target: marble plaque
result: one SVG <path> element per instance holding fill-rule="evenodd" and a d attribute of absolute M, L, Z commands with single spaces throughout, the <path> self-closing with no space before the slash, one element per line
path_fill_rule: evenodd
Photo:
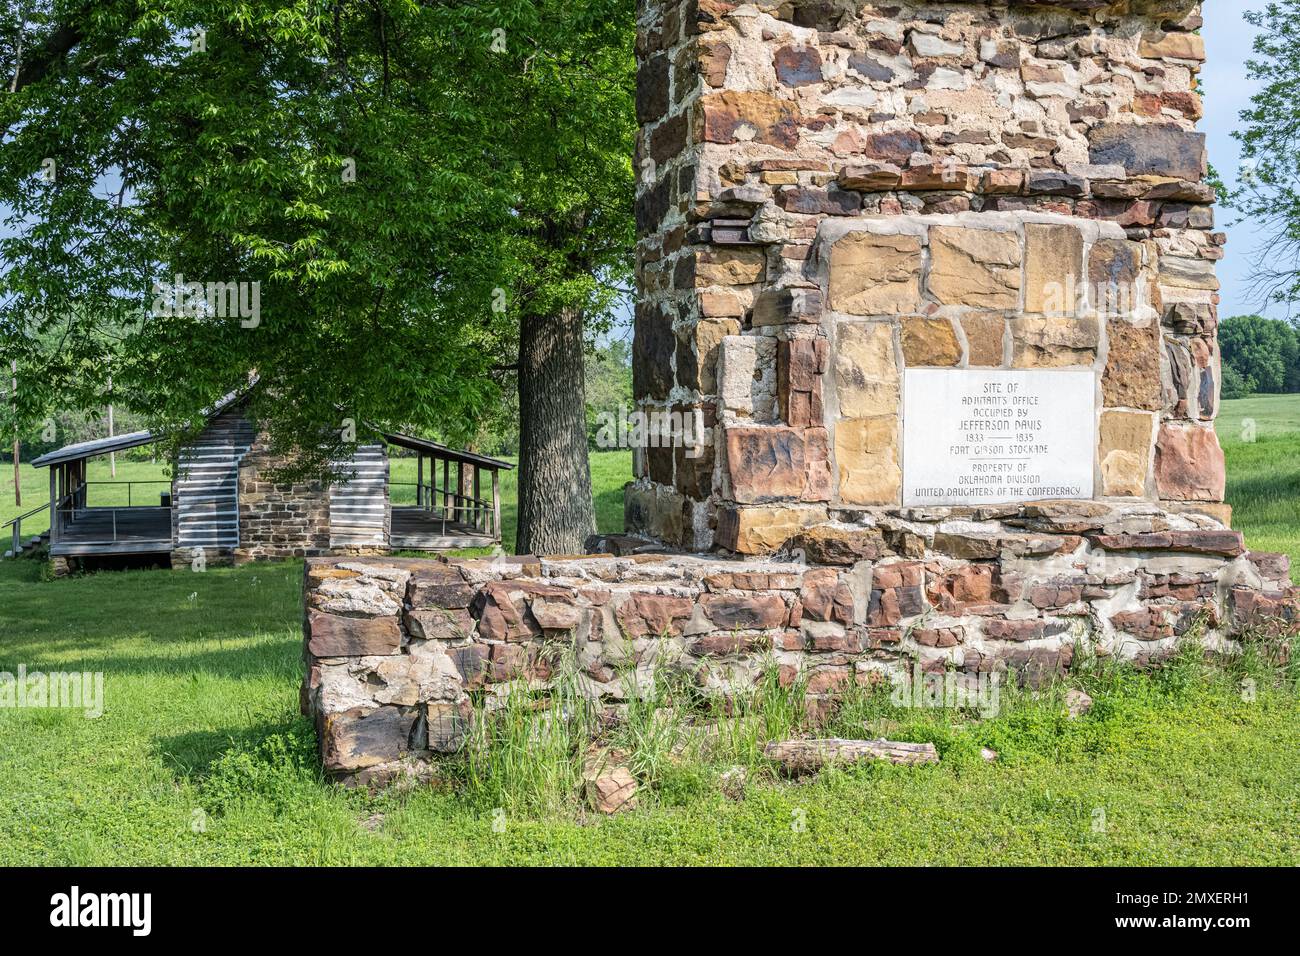
<path fill-rule="evenodd" d="M 903 504 L 916 506 L 997 504 L 1050 499 L 1087 499 L 1093 496 L 1096 437 L 1096 375 L 1090 370 L 915 369 L 904 372 L 903 477 Z"/>

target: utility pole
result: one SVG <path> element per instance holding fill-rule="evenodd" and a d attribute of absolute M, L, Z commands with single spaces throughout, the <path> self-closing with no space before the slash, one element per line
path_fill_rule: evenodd
<path fill-rule="evenodd" d="M 114 437 L 114 418 L 113 405 L 111 400 L 112 392 L 112 377 L 109 375 L 107 381 L 110 400 L 107 409 L 108 431 L 108 438 Z M 110 452 L 110 474 L 112 478 L 116 479 L 116 465 L 115 452 Z"/>
<path fill-rule="evenodd" d="M 20 454 L 20 441 L 18 432 L 17 381 L 17 362 L 15 358 L 11 363 L 12 381 L 11 399 L 14 411 L 13 470 L 15 505 L 19 510 L 22 506 L 21 485 Z"/>

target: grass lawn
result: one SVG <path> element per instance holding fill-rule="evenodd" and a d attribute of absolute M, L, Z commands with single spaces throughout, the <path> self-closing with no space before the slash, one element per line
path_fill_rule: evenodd
<path fill-rule="evenodd" d="M 104 573 L 44 583 L 34 561 L 0 561 L 0 670 L 103 671 L 105 712 L 93 720 L 69 710 L 0 708 L 0 837 L 10 864 L 398 863 L 797 864 L 1300 864 L 1300 718 L 1295 669 L 1281 673 L 1247 659 L 1227 671 L 1187 658 L 1158 675 L 1083 671 L 1071 678 L 1095 697 L 1094 711 L 1077 721 L 1066 720 L 1058 693 L 1034 700 L 1005 690 L 1000 716 L 980 722 L 946 711 L 899 711 L 877 698 L 852 703 L 829 732 L 935 742 L 943 756 L 939 766 L 907 769 L 874 766 L 791 784 L 772 780 L 751 746 L 657 767 L 636 814 L 594 820 L 574 800 L 540 808 L 470 792 L 411 791 L 370 795 L 324 785 L 317 775 L 311 727 L 298 713 L 301 565 L 292 561 L 227 569 Z M 1229 458 L 1229 497 L 1253 547 L 1300 552 L 1296 507 L 1300 462 L 1300 403 L 1292 396 L 1225 403 L 1219 426 Z M 592 459 L 601 528 L 618 529 L 629 455 L 611 452 Z M 752 782 L 741 802 L 721 795 L 717 775 L 736 763 L 749 767 Z M 507 531 L 514 528 L 513 473 L 505 477 Z M 1255 443 L 1233 438 L 1244 417 L 1257 420 Z M 1246 675 L 1258 683 L 1252 700 L 1240 690 Z M 979 747 L 998 750 L 998 762 L 984 763 Z M 0 504 L 0 522 L 13 514 L 11 496 Z M 504 802 L 505 832 L 493 829 Z M 39 504 L 40 474 L 28 494 Z"/>
<path fill-rule="evenodd" d="M 1285 552 L 1292 556 L 1293 576 L 1300 574 L 1300 395 L 1270 395 L 1223 402 L 1216 425 L 1227 463 L 1227 500 L 1234 507 L 1233 526 L 1244 533 L 1248 544 L 1253 550 Z"/>

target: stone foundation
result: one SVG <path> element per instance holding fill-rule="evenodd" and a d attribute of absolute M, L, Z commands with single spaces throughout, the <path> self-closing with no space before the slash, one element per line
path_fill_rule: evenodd
<path fill-rule="evenodd" d="M 1064 673 L 1081 654 L 1149 664 L 1171 653 L 1180 639 L 1194 637 L 1211 649 L 1229 651 L 1252 629 L 1293 632 L 1300 618 L 1285 556 L 1245 553 L 1240 535 L 1193 515 L 1170 518 L 1139 508 L 1117 510 L 1093 506 L 1031 509 L 1009 521 L 993 513 L 911 515 L 892 529 L 829 525 L 801 539 L 811 564 L 662 554 L 498 561 L 379 558 L 313 558 L 306 565 L 303 711 L 315 719 L 324 769 L 336 780 L 375 785 L 399 776 L 429 777 L 434 758 L 459 752 L 475 717 L 474 697 L 488 710 L 520 683 L 543 697 L 566 655 L 578 671 L 583 694 L 612 708 L 646 688 L 659 667 L 684 673 L 706 695 L 748 695 L 767 668 L 776 667 L 783 685 L 803 687 L 811 713 L 830 706 L 847 685 L 876 686 L 912 669 L 1002 675 L 1036 687 Z"/>

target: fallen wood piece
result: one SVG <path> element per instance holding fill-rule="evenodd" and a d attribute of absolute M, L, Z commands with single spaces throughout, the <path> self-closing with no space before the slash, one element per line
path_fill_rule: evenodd
<path fill-rule="evenodd" d="M 847 764 L 867 760 L 885 760 L 895 764 L 914 765 L 940 762 L 935 745 L 881 740 L 852 740 L 831 738 L 827 739 L 791 740 L 769 742 L 764 749 L 765 756 L 781 765 L 787 773 L 795 775 L 815 772 L 830 764 Z"/>

